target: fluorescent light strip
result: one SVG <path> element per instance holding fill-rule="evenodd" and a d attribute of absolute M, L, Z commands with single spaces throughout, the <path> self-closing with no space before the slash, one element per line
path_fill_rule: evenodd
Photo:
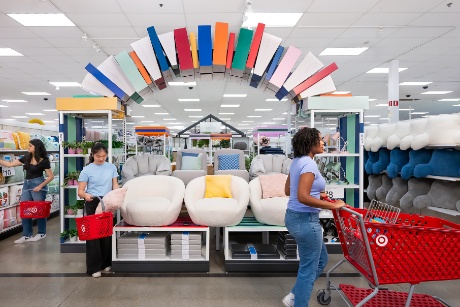
<path fill-rule="evenodd" d="M 389 68 L 374 68 L 372 69 L 365 73 L 389 73 Z M 399 68 L 399 72 L 401 72 L 408 69 L 409 68 Z"/>
<path fill-rule="evenodd" d="M 170 113 L 153 113 L 156 115 L 167 115 Z"/>
<path fill-rule="evenodd" d="M 17 119 L 28 118 L 30 117 L 27 116 L 10 116 Z"/>
<path fill-rule="evenodd" d="M 198 102 L 201 100 L 199 99 L 178 99 L 179 102 Z"/>
<path fill-rule="evenodd" d="M 231 118 L 223 118 L 219 117 L 219 119 L 224 120 L 231 120 Z"/>
<path fill-rule="evenodd" d="M 242 98 L 247 97 L 247 94 L 224 94 L 223 97 L 226 98 Z"/>
<path fill-rule="evenodd" d="M 388 107 L 388 104 L 376 104 L 377 107 Z"/>
<path fill-rule="evenodd" d="M 285 120 L 285 118 L 273 118 L 273 120 Z"/>
<path fill-rule="evenodd" d="M 237 105 L 231 104 L 233 105 L 228 104 L 224 104 L 219 107 L 226 108 L 235 108 L 240 106 L 241 105 Z"/>
<path fill-rule="evenodd" d="M 381 117 L 381 115 L 364 115 L 365 118 L 376 118 Z"/>
<path fill-rule="evenodd" d="M 0 105 L 0 108 L 5 108 L 9 106 L 4 105 Z"/>
<path fill-rule="evenodd" d="M 261 116 L 246 116 L 249 118 L 259 118 L 263 116 Z"/>
<path fill-rule="evenodd" d="M 447 102 L 445 101 L 452 102 L 456 102 L 460 100 L 460 99 L 441 99 L 437 101 Z"/>
<path fill-rule="evenodd" d="M 421 93 L 422 94 L 431 95 L 429 94 L 434 95 L 438 95 L 451 93 L 454 91 L 429 91 Z"/>
<path fill-rule="evenodd" d="M 198 84 L 195 82 L 168 82 L 168 85 L 173 86 L 185 86 L 192 87 L 190 86 L 195 86 Z"/>
<path fill-rule="evenodd" d="M 145 116 L 130 116 L 133 118 L 145 118 Z"/>
<path fill-rule="evenodd" d="M 36 95 L 34 96 L 41 95 L 52 95 L 46 92 L 21 92 L 22 94 L 29 95 L 33 95 L 31 96 Z"/>
<path fill-rule="evenodd" d="M 143 107 L 149 107 L 153 108 L 160 107 L 160 105 L 146 105 L 142 104 Z"/>
<path fill-rule="evenodd" d="M 253 123 L 255 121 L 241 121 L 244 123 Z"/>
<path fill-rule="evenodd" d="M 18 52 L 13 49 L 9 48 L 0 48 L 0 56 L 22 56 L 24 55 Z"/>
<path fill-rule="evenodd" d="M 28 102 L 25 100 L 11 100 L 5 99 L 7 100 L 1 100 L 4 102 L 10 102 L 8 103 L 13 102 Z"/>
<path fill-rule="evenodd" d="M 406 85 L 421 86 L 430 84 L 433 82 L 403 82 L 398 85 Z"/>
<path fill-rule="evenodd" d="M 184 111 L 189 112 L 199 112 L 197 111 L 201 112 L 203 110 L 201 109 L 184 109 Z"/>
<path fill-rule="evenodd" d="M 262 111 L 263 112 L 267 111 L 271 111 L 274 109 L 256 109 L 253 111 Z"/>
<path fill-rule="evenodd" d="M 152 123 L 155 121 L 149 121 L 151 120 L 147 121 L 141 121 L 141 123 Z"/>
<path fill-rule="evenodd" d="M 64 26 L 68 27 L 69 26 L 75 26 L 72 21 L 67 18 L 64 14 L 61 13 L 57 14 L 6 14 L 24 26 Z"/>
<path fill-rule="evenodd" d="M 175 118 L 165 118 L 162 120 L 169 120 L 167 121 L 172 120 L 178 120 Z"/>
<path fill-rule="evenodd" d="M 42 115 L 46 115 L 42 113 L 26 113 L 24 114 L 31 115 L 36 115 L 34 116 Z"/>
<path fill-rule="evenodd" d="M 248 126 L 250 124 L 238 124 L 238 126 Z"/>
<path fill-rule="evenodd" d="M 401 108 L 398 110 L 403 111 L 412 111 L 415 109 L 401 109 Z"/>
<path fill-rule="evenodd" d="M 422 115 L 430 113 L 428 112 L 413 112 L 410 114 L 415 115 Z"/>
<path fill-rule="evenodd" d="M 319 55 L 320 56 L 340 55 L 349 56 L 354 56 L 359 55 L 368 49 L 368 47 L 357 47 L 355 48 L 327 48 L 322 51 Z"/>
<path fill-rule="evenodd" d="M 42 111 L 49 112 L 57 112 L 57 110 L 55 109 L 45 109 Z"/>

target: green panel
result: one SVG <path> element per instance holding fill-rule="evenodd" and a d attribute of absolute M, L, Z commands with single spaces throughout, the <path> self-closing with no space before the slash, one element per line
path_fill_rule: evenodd
<path fill-rule="evenodd" d="M 251 44 L 252 39 L 253 35 L 253 30 L 252 30 L 241 28 L 239 33 L 237 45 L 232 65 L 233 70 L 234 69 L 245 70 L 246 66 L 246 63 Z"/>
<path fill-rule="evenodd" d="M 356 122 L 356 117 L 353 113 L 353 115 L 348 115 L 346 120 L 347 130 L 347 134 L 346 138 L 348 142 L 347 149 L 350 153 L 355 153 L 355 148 L 357 136 L 357 132 L 355 128 Z M 355 183 L 354 179 L 355 175 L 355 166 L 358 161 L 358 157 L 346 157 L 346 166 L 345 170 L 348 180 L 351 184 Z M 346 189 L 346 200 L 348 204 L 352 205 L 356 205 L 354 194 L 354 189 Z"/>
<path fill-rule="evenodd" d="M 137 68 L 137 67 L 127 52 L 128 51 L 123 51 L 115 56 L 117 62 L 137 92 L 139 92 L 148 86 Z"/>
<path fill-rule="evenodd" d="M 71 142 L 76 141 L 76 133 L 77 129 L 76 125 L 76 121 L 75 117 L 71 116 L 67 116 L 67 123 L 68 141 Z M 74 172 L 77 170 L 76 167 L 76 159 L 78 158 L 66 158 L 67 164 L 67 168 L 68 172 Z M 68 189 L 69 203 L 64 205 L 74 205 L 76 201 L 76 196 L 75 189 Z"/>

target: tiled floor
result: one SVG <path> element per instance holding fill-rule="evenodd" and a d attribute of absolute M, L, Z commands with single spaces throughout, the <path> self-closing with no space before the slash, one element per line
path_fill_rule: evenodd
<path fill-rule="evenodd" d="M 85 263 L 84 254 L 60 254 L 59 249 L 59 220 L 56 218 L 48 222 L 48 238 L 38 242 L 30 242 L 20 245 L 14 245 L 13 242 L 19 235 L 0 241 L 0 306 L 92 306 L 221 306 L 282 306 L 281 298 L 288 293 L 296 277 L 262 277 L 258 276 L 244 277 L 238 274 L 223 274 L 223 257 L 221 252 L 212 252 L 211 274 L 196 274 L 192 277 L 173 275 L 160 277 L 153 275 L 137 275 L 131 276 L 112 274 L 96 279 L 85 276 Z M 460 281 L 445 281 L 425 283 L 417 286 L 416 292 L 438 296 L 446 300 L 451 306 L 460 307 Z M 335 284 L 343 283 L 363 287 L 367 287 L 367 282 L 361 277 L 333 278 Z M 333 292 L 332 303 L 328 306 L 339 307 L 348 306 L 337 292 Z M 314 292 L 325 287 L 326 278 L 322 277 L 316 282 Z M 389 286 L 393 290 L 407 291 L 408 284 Z M 331 255 L 330 265 L 335 264 L 342 255 Z M 309 307 L 321 306 L 316 302 L 316 298 L 312 297 Z M 346 266 L 338 272 L 354 272 L 350 266 Z"/>

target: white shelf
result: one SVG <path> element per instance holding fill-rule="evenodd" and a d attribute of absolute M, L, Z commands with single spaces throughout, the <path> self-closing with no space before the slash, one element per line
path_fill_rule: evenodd
<path fill-rule="evenodd" d="M 89 157 L 89 154 L 65 154 L 62 156 L 67 157 Z"/>
<path fill-rule="evenodd" d="M 62 188 L 66 189 L 78 189 L 78 185 L 72 185 L 70 186 L 66 186 Z"/>
<path fill-rule="evenodd" d="M 25 150 L 19 149 L 13 149 L 9 150 L 2 149 L 1 148 L 0 153 L 3 152 L 14 153 L 18 152 L 16 153 L 23 152 L 28 152 L 28 151 L 26 148 Z"/>
<path fill-rule="evenodd" d="M 0 234 L 4 232 L 9 231 L 22 225 L 22 223 L 18 223 L 18 224 L 5 228 L 4 229 L 0 231 Z"/>
<path fill-rule="evenodd" d="M 434 176 L 428 175 L 430 176 L 426 176 L 425 178 L 429 178 L 438 180 L 453 181 L 460 181 L 460 177 L 448 177 L 438 176 Z"/>
<path fill-rule="evenodd" d="M 341 187 L 345 189 L 359 189 L 359 185 L 353 184 L 326 184 L 327 188 L 328 186 L 331 187 Z"/>
<path fill-rule="evenodd" d="M 71 242 L 72 241 L 67 240 L 63 243 L 60 244 L 86 244 L 86 241 L 77 241 L 79 240 L 75 241 Z"/>
<path fill-rule="evenodd" d="M 443 208 L 433 207 L 428 207 L 426 208 L 434 211 L 439 212 L 450 215 L 455 216 L 459 216 L 460 214 L 460 212 L 456 210 L 452 210 Z"/>
<path fill-rule="evenodd" d="M 0 211 L 3 210 L 11 208 L 18 206 L 19 206 L 19 203 L 13 205 L 11 205 L 4 207 L 0 207 Z"/>
<path fill-rule="evenodd" d="M 0 189 L 2 187 L 7 187 L 15 185 L 21 185 L 25 182 L 18 182 L 14 183 L 4 184 L 0 185 Z"/>
<path fill-rule="evenodd" d="M 82 215 L 67 215 L 67 214 L 63 216 L 66 218 L 80 218 L 84 216 Z"/>
<path fill-rule="evenodd" d="M 314 156 L 317 157 L 359 157 L 359 154 L 355 153 L 345 153 L 341 154 L 335 153 L 324 153 L 322 154 L 318 154 Z"/>

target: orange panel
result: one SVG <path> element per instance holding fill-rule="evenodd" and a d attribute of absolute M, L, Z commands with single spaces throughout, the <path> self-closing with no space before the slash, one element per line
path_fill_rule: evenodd
<path fill-rule="evenodd" d="M 214 45 L 213 60 L 213 65 L 226 65 L 227 56 L 228 36 L 228 23 L 216 22 L 215 27 Z"/>
<path fill-rule="evenodd" d="M 131 58 L 134 62 L 142 76 L 147 84 L 151 84 L 152 82 L 152 81 L 149 75 L 146 70 L 141 61 L 135 52 L 136 51 L 133 51 L 129 53 L 129 54 Z"/>

